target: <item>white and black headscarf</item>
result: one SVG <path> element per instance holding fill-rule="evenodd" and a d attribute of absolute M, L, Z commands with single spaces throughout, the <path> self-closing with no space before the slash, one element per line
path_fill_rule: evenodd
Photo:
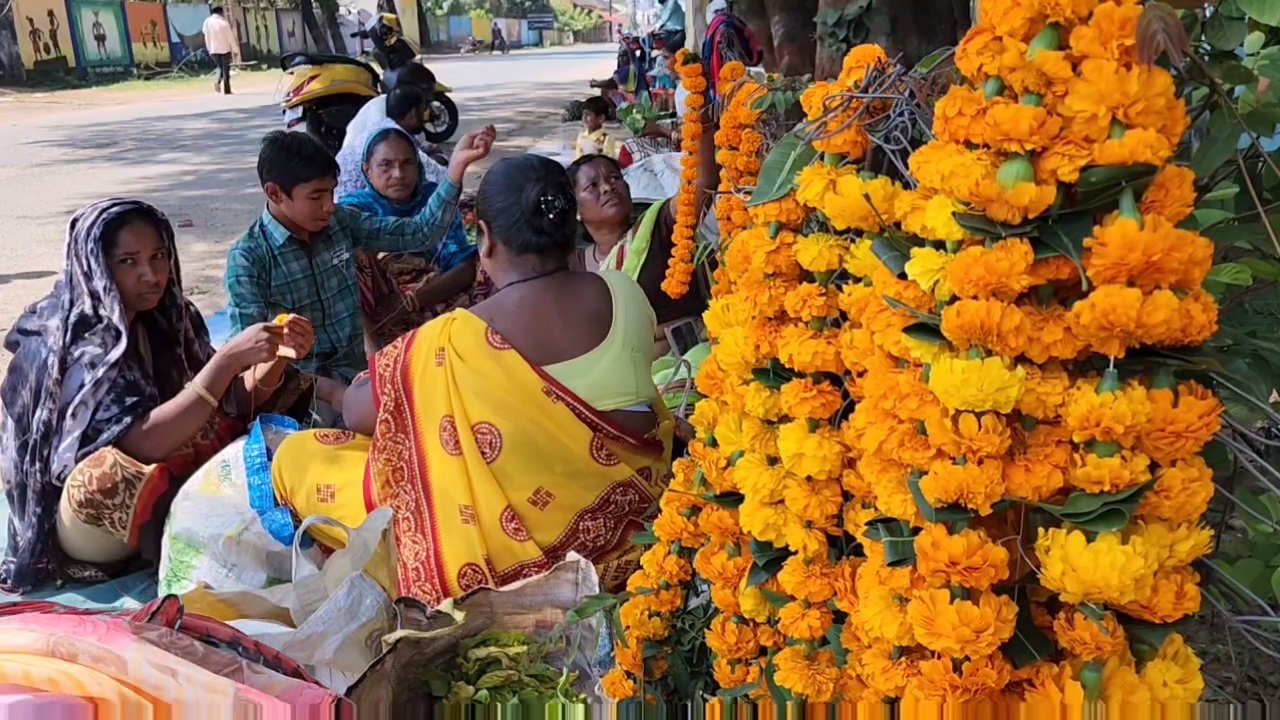
<path fill-rule="evenodd" d="M 206 326 L 197 309 L 184 297 L 173 230 L 167 218 L 154 207 L 136 200 L 104 199 L 79 210 L 68 224 L 63 268 L 51 293 L 26 309 L 3 342 L 14 356 L 0 390 L 0 458 L 4 489 L 11 510 L 7 549 L 0 563 L 0 590 L 22 593 L 50 578 L 55 570 L 50 550 L 59 498 L 66 479 L 76 464 L 94 451 L 118 441 L 132 424 L 178 393 L 214 354 Z M 134 218 L 154 222 L 169 251 L 172 277 L 157 308 L 136 316 L 134 332 L 146 332 L 152 355 L 148 364 L 130 343 L 130 326 L 103 249 L 106 237 Z"/>

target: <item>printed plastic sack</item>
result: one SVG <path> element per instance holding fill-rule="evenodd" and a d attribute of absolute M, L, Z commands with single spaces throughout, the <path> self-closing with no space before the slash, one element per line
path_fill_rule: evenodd
<path fill-rule="evenodd" d="M 284 416 L 262 415 L 252 426 L 248 435 L 230 444 L 190 478 L 179 491 L 170 510 L 162 542 L 158 589 L 159 595 L 182 594 L 201 584 L 220 590 L 263 588 L 292 578 L 294 525 L 289 509 L 277 506 L 271 481 L 271 457 L 283 439 L 300 428 L 294 420 Z M 320 557 L 311 542 L 306 544 L 313 563 Z"/>
<path fill-rule="evenodd" d="M 306 668 L 317 680 L 341 695 L 381 654 L 381 641 L 393 628 L 394 610 L 387 592 L 365 571 L 381 548 L 394 553 L 390 532 L 392 509 L 385 507 L 374 510 L 359 528 L 350 528 L 330 518 L 316 515 L 303 520 L 292 545 L 293 569 L 292 582 L 261 589 L 216 591 L 201 586 L 181 598 L 188 611 L 224 621 L 256 640 L 277 649 Z M 320 564 L 311 561 L 301 548 L 306 529 L 322 523 L 346 532 L 348 544 Z"/>
<path fill-rule="evenodd" d="M 456 661 L 456 643 L 490 629 L 520 630 L 536 638 L 563 624 L 567 613 L 584 599 L 600 592 L 598 575 L 591 562 L 572 552 L 565 560 L 544 574 L 501 589 L 481 589 L 457 601 L 447 601 L 435 610 L 407 597 L 395 601 L 396 630 L 382 640 L 385 652 L 350 689 L 347 696 L 355 702 L 360 717 L 396 718 L 421 704 L 422 669 L 426 667 L 446 667 Z M 602 618 L 598 617 L 577 623 L 568 631 L 572 661 L 569 667 L 579 674 L 574 688 L 587 695 L 589 703 L 599 701 L 599 679 L 612 663 L 599 655 L 612 649 L 601 641 Z"/>

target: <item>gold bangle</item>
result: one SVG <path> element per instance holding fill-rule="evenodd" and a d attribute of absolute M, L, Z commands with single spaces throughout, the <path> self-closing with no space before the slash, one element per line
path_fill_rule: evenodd
<path fill-rule="evenodd" d="M 216 398 L 205 388 L 193 380 L 184 386 L 191 391 L 207 403 L 215 410 L 219 408 L 220 404 Z"/>

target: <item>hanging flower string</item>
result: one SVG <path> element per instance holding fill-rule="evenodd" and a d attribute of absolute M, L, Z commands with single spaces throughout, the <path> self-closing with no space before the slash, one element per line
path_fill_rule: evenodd
<path fill-rule="evenodd" d="M 675 227 L 673 233 L 674 246 L 661 288 L 669 296 L 678 300 L 688 291 L 694 273 L 695 234 L 701 197 L 697 198 L 697 188 L 700 140 L 703 132 L 702 113 L 706 103 L 705 94 L 708 86 L 699 57 L 682 48 L 676 55 L 676 66 L 681 78 L 681 85 L 687 93 L 685 103 L 686 107 L 681 126 L 681 188 L 675 199 L 676 204 Z"/>

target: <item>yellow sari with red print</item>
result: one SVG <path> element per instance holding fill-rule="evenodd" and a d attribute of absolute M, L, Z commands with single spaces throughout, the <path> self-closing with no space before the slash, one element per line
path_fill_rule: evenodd
<path fill-rule="evenodd" d="M 501 587 L 548 571 L 572 550 L 596 563 L 606 587 L 623 584 L 640 556 L 628 537 L 640 529 L 661 493 L 667 472 L 673 422 L 662 406 L 658 432 L 639 438 L 603 416 L 532 364 L 476 315 L 462 309 L 438 318 L 395 341 L 375 356 L 371 376 L 378 417 L 365 472 L 366 509 L 387 505 L 393 508 L 398 591 L 432 605 L 481 587 Z"/>

